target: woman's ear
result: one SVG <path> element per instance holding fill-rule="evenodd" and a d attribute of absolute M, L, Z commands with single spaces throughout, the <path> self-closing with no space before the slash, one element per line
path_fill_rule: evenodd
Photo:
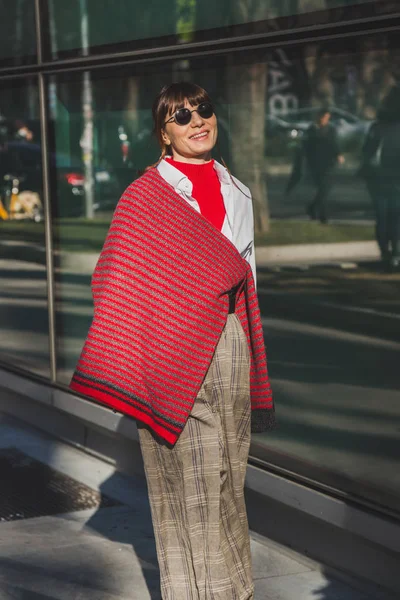
<path fill-rule="evenodd" d="M 162 139 L 165 145 L 168 146 L 171 144 L 170 138 L 169 137 L 164 128 L 162 131 Z"/>

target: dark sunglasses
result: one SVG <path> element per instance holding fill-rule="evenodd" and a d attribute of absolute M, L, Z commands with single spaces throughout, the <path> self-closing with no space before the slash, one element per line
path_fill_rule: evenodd
<path fill-rule="evenodd" d="M 208 119 L 212 117 L 214 113 L 214 110 L 212 104 L 208 102 L 203 102 L 195 109 L 191 110 L 187 108 L 181 108 L 176 111 L 172 117 L 165 121 L 164 125 L 173 121 L 182 126 L 190 123 L 192 116 L 192 112 L 197 112 L 201 118 Z"/>

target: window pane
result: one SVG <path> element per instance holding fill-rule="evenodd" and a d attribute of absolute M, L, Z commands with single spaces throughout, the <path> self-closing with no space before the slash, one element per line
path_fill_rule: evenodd
<path fill-rule="evenodd" d="M 9 65 L 14 66 L 36 62 L 36 42 L 35 19 L 35 8 L 33 0 L 0 0 L 0 67 Z"/>
<path fill-rule="evenodd" d="M 1 275 L 0 302 L 0 360 L 45 376 L 49 375 L 48 319 L 44 229 L 42 199 L 43 195 L 41 147 L 37 81 L 28 79 L 23 82 L 3 83 L 0 93 L 0 105 L 2 109 L 0 119 L 0 267 Z"/>
<path fill-rule="evenodd" d="M 124 51 L 134 48 L 154 47 L 160 45 L 173 44 L 179 41 L 196 41 L 288 29 L 296 27 L 331 23 L 396 12 L 396 3 L 364 0 L 226 0 L 219 2 L 208 0 L 178 0 L 169 3 L 159 0 L 147 3 L 130 0 L 119 0 L 117 11 L 113 0 L 75 0 L 65 3 L 48 0 L 48 30 L 52 59 L 68 55 L 115 51 Z"/>
<path fill-rule="evenodd" d="M 58 283 L 58 355 L 60 381 L 69 382 L 92 315 L 89 282 L 118 196 L 139 170 L 158 159 L 159 152 L 151 136 L 151 104 L 158 89 L 168 80 L 192 79 L 205 87 L 214 99 L 219 123 L 220 151 L 230 168 L 252 191 L 255 213 L 259 295 L 280 427 L 276 432 L 253 436 L 253 455 L 398 511 L 400 475 L 395 467 L 400 439 L 399 420 L 400 272 L 397 265 L 400 211 L 398 184 L 400 146 L 397 88 L 400 63 L 396 39 L 385 36 L 331 44 L 302 46 L 193 61 L 57 77 L 52 83 L 54 160 L 57 167 L 54 185 L 55 243 L 62 259 Z M 394 119 L 386 130 L 386 150 L 380 149 L 382 169 L 369 169 L 370 129 L 378 117 Z M 374 236 L 377 217 L 381 233 L 383 262 Z"/>

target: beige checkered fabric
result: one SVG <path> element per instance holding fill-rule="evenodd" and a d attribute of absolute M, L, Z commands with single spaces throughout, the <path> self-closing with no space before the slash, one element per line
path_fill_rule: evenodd
<path fill-rule="evenodd" d="M 247 340 L 239 321 L 232 313 L 228 318 L 211 364 L 184 430 L 173 448 L 158 439 L 144 426 L 139 427 L 140 440 L 145 467 L 160 570 L 162 600 L 248 600 L 253 598 L 250 545 L 243 490 L 250 440 L 250 419 L 249 356 Z"/>

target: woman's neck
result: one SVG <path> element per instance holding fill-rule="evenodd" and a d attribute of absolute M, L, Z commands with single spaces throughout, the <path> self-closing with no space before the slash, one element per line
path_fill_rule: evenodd
<path fill-rule="evenodd" d="M 208 163 L 212 160 L 211 155 L 211 153 L 207 153 L 206 155 L 198 157 L 187 157 L 174 154 L 172 156 L 168 156 L 166 157 L 178 162 L 190 164 L 204 164 Z"/>

